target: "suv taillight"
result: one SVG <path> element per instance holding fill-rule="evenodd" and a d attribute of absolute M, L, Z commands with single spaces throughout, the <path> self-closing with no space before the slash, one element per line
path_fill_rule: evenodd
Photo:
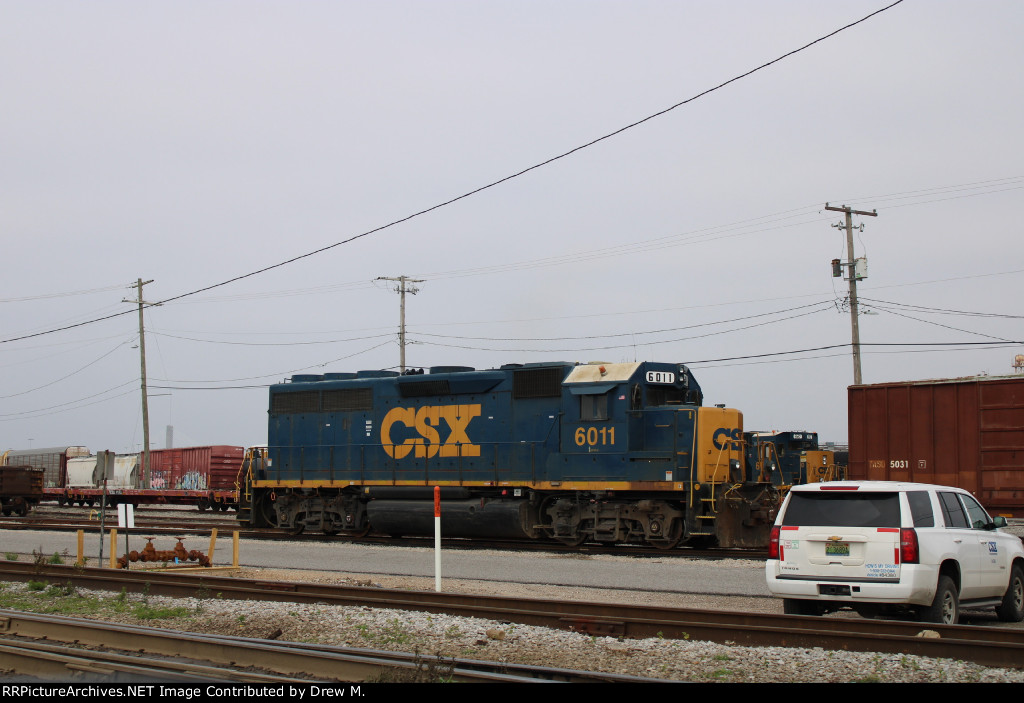
<path fill-rule="evenodd" d="M 780 527 L 776 525 L 771 528 L 768 552 L 768 559 L 780 559 Z"/>
<path fill-rule="evenodd" d="M 900 562 L 904 564 L 912 563 L 913 564 L 919 563 L 919 546 L 916 531 L 912 528 L 901 528 L 900 533 Z"/>

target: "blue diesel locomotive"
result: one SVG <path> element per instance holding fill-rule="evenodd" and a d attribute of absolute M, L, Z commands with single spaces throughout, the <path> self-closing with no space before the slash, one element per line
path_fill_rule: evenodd
<path fill-rule="evenodd" d="M 749 481 L 766 481 L 783 488 L 801 484 L 845 479 L 846 466 L 838 460 L 835 450 L 819 448 L 818 433 L 805 431 L 759 432 L 744 432 L 746 460 Z"/>
<path fill-rule="evenodd" d="M 640 543 L 668 549 L 683 543 L 743 547 L 764 547 L 780 496 L 770 481 L 752 480 L 745 465 L 742 412 L 722 407 L 703 407 L 701 388 L 685 364 L 653 363 L 554 363 L 511 364 L 489 370 L 448 366 L 402 375 L 389 371 L 297 376 L 270 388 L 268 448 L 248 463 L 240 497 L 240 519 L 250 524 L 278 526 L 296 533 L 306 529 L 360 536 L 370 531 L 398 536 L 433 533 L 433 486 L 441 486 L 443 533 L 450 536 L 550 539 L 573 545 L 585 542 Z"/>

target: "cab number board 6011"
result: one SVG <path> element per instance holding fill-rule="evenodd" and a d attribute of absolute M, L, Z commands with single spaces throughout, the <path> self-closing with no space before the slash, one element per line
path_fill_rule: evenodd
<path fill-rule="evenodd" d="M 662 371 L 648 371 L 646 374 L 646 380 L 648 383 L 673 384 L 676 382 L 676 376 L 674 372 Z"/>
<path fill-rule="evenodd" d="M 614 445 L 615 441 L 615 427 L 590 427 L 578 427 L 573 435 L 577 446 L 599 446 Z"/>

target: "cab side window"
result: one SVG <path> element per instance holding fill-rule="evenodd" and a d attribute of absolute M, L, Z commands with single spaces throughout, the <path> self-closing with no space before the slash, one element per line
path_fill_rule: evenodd
<path fill-rule="evenodd" d="M 990 517 L 984 509 L 976 500 L 969 496 L 961 494 L 960 496 L 966 508 L 971 526 L 975 529 L 984 529 L 993 522 Z"/>
<path fill-rule="evenodd" d="M 956 493 L 948 492 L 940 492 L 938 495 L 942 509 L 945 525 L 946 527 L 955 528 L 968 527 L 969 525 L 966 515 Z"/>
<path fill-rule="evenodd" d="M 608 407 L 608 393 L 602 394 L 589 394 L 580 396 L 580 418 L 585 421 L 590 420 L 609 420 Z"/>

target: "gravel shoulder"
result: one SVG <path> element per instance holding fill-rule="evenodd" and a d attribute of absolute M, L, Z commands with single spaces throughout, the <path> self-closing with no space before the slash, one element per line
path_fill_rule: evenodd
<path fill-rule="evenodd" d="M 232 601 L 215 598 L 200 600 L 148 596 L 148 605 L 182 608 L 176 618 L 140 620 L 129 612 L 94 616 L 106 620 L 230 635 L 416 652 L 426 657 L 461 657 L 638 675 L 676 681 L 750 683 L 791 682 L 1024 682 L 1024 671 L 987 668 L 970 663 L 897 655 L 770 647 L 756 648 L 687 640 L 621 640 L 478 619 L 363 607 Z M 768 598 L 686 595 L 600 589 L 588 589 L 478 581 L 445 580 L 442 585 L 447 592 L 520 596 L 779 613 L 779 603 Z M 368 585 L 390 588 L 434 589 L 433 579 L 409 577 L 383 577 L 325 571 L 240 569 L 237 576 L 273 580 Z M 27 591 L 24 584 L 6 584 L 5 592 Z"/>

